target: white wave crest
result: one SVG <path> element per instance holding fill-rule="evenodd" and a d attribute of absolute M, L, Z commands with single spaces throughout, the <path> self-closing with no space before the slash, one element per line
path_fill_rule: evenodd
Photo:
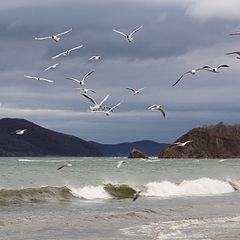
<path fill-rule="evenodd" d="M 185 180 L 179 184 L 180 185 L 168 181 L 158 182 L 151 182 L 147 184 L 146 185 L 147 190 L 141 195 L 150 196 L 166 197 L 173 196 L 182 196 L 201 195 L 218 194 L 229 193 L 234 192 L 234 188 L 227 182 L 226 182 L 219 180 L 207 178 L 199 178 L 201 179 L 193 180 Z"/>
<path fill-rule="evenodd" d="M 71 190 L 71 192 L 75 197 L 82 198 L 89 200 L 100 199 L 110 199 L 111 197 L 104 189 L 104 187 L 100 185 L 101 186 L 86 186 L 82 188 L 67 187 Z"/>

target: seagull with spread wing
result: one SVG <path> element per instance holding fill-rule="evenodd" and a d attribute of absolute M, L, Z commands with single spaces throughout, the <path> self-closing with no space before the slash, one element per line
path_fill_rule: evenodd
<path fill-rule="evenodd" d="M 113 31 L 119 34 L 120 34 L 125 37 L 125 38 L 130 44 L 132 42 L 134 38 L 133 39 L 133 35 L 143 27 L 144 26 L 141 26 L 139 27 L 133 31 L 129 34 L 126 34 L 120 31 L 113 29 Z"/>
<path fill-rule="evenodd" d="M 207 71 L 209 71 L 215 73 L 219 73 L 218 69 L 219 70 L 221 68 L 226 67 L 230 67 L 230 66 L 225 64 L 221 64 L 216 67 L 213 67 L 209 65 L 207 65 L 203 66 L 203 69 Z"/>
<path fill-rule="evenodd" d="M 79 45 L 79 46 L 72 48 L 63 52 L 56 55 L 57 56 L 52 57 L 52 59 L 55 59 L 61 56 L 67 56 L 73 51 L 79 49 L 83 47 L 83 45 Z"/>
<path fill-rule="evenodd" d="M 182 142 L 178 142 L 172 143 L 175 145 L 179 147 L 183 147 L 192 142 L 194 141 L 192 140 L 187 140 L 189 141 Z"/>
<path fill-rule="evenodd" d="M 60 63 L 56 63 L 56 64 L 51 65 L 44 69 L 44 73 L 46 71 L 55 69 L 59 64 Z"/>
<path fill-rule="evenodd" d="M 236 54 L 237 55 L 236 58 L 239 59 L 240 59 L 240 51 L 235 51 L 233 52 L 229 52 L 225 54 L 227 55 L 231 55 Z"/>
<path fill-rule="evenodd" d="M 193 69 L 182 74 L 178 80 L 172 85 L 172 87 L 176 85 L 183 77 L 184 76 L 187 74 L 191 74 L 194 75 L 199 71 L 204 69 L 202 68 L 196 68 L 198 69 Z"/>
<path fill-rule="evenodd" d="M 123 102 L 124 101 L 122 101 L 118 103 L 112 107 L 107 107 L 110 109 L 106 111 L 105 110 L 105 114 L 108 116 L 110 116 L 110 115 L 116 107 L 120 106 Z"/>
<path fill-rule="evenodd" d="M 57 42 L 61 39 L 59 38 L 66 34 L 70 32 L 71 30 L 72 32 L 72 28 L 70 28 L 70 29 L 64 32 L 49 36 L 45 37 L 35 37 L 35 40 L 42 40 L 51 39 L 55 41 L 56 42 Z"/>
<path fill-rule="evenodd" d="M 163 109 L 161 105 L 154 104 L 149 107 L 148 108 L 149 110 L 156 111 L 160 111 L 165 119 L 166 116 L 165 111 Z"/>
<path fill-rule="evenodd" d="M 90 100 L 93 105 L 89 107 L 91 108 L 89 109 L 93 112 L 105 111 L 103 110 L 107 107 L 103 106 L 103 103 L 108 99 L 109 95 L 106 95 L 102 101 L 98 104 L 95 99 L 86 94 L 82 94 L 83 96 L 89 100 Z"/>
<path fill-rule="evenodd" d="M 40 81 L 45 81 L 51 83 L 55 82 L 52 80 L 40 77 L 32 76 L 25 75 L 23 76 L 30 79 L 34 79 Z"/>
<path fill-rule="evenodd" d="M 93 70 L 84 75 L 84 77 L 80 80 L 79 80 L 75 78 L 67 77 L 66 79 L 74 81 L 79 83 L 81 87 L 82 85 L 83 87 L 85 79 L 89 76 L 95 71 Z"/>
<path fill-rule="evenodd" d="M 133 92 L 133 95 L 138 95 L 140 92 L 141 91 L 145 88 L 141 88 L 136 90 L 132 88 L 130 88 L 126 87 L 128 88 L 124 88 Z"/>

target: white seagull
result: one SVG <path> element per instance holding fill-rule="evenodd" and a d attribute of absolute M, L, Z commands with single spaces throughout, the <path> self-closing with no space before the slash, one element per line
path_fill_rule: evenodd
<path fill-rule="evenodd" d="M 80 80 L 79 80 L 75 78 L 68 77 L 65 79 L 72 80 L 79 83 L 81 87 L 82 85 L 83 87 L 85 79 L 95 71 L 93 70 L 84 75 L 84 77 Z"/>
<path fill-rule="evenodd" d="M 129 34 L 126 34 L 117 30 L 113 29 L 113 31 L 120 34 L 124 36 L 125 38 L 129 43 L 133 41 L 134 37 L 133 39 L 133 34 L 134 34 L 142 28 L 144 26 L 141 26 L 139 27 L 133 31 Z"/>
<path fill-rule="evenodd" d="M 228 35 L 240 35 L 240 34 L 239 30 L 238 32 L 231 33 Z"/>
<path fill-rule="evenodd" d="M 117 168 L 119 168 L 123 165 L 121 164 L 128 163 L 126 161 L 122 160 L 120 161 L 118 161 Z"/>
<path fill-rule="evenodd" d="M 83 45 L 79 45 L 79 46 L 73 48 L 65 51 L 61 53 L 60 53 L 57 55 L 51 58 L 54 59 L 55 59 L 61 56 L 67 56 L 73 51 L 79 49 L 83 47 Z"/>
<path fill-rule="evenodd" d="M 219 73 L 218 69 L 224 67 L 229 67 L 229 65 L 224 64 L 220 64 L 220 65 L 216 67 L 211 67 L 213 66 L 207 65 L 203 66 L 203 68 L 204 70 L 216 73 Z"/>
<path fill-rule="evenodd" d="M 56 63 L 56 64 L 51 65 L 44 69 L 44 73 L 46 71 L 55 69 L 59 64 L 60 63 Z"/>
<path fill-rule="evenodd" d="M 22 135 L 28 130 L 26 129 L 18 129 L 14 132 L 18 135 Z"/>
<path fill-rule="evenodd" d="M 140 195 L 140 193 L 143 191 L 139 190 L 141 191 L 137 191 L 134 193 L 132 201 L 136 201 L 137 199 Z"/>
<path fill-rule="evenodd" d="M 72 28 L 70 28 L 70 29 L 64 32 L 50 36 L 44 37 L 35 37 L 35 40 L 40 40 L 51 39 L 55 41 L 56 42 L 58 42 L 60 39 L 60 37 L 70 32 L 71 30 L 72 32 Z"/>
<path fill-rule="evenodd" d="M 101 56 L 97 56 L 95 55 L 90 57 L 89 56 L 88 61 L 94 61 L 102 59 L 101 58 Z"/>
<path fill-rule="evenodd" d="M 37 80 L 40 81 L 45 81 L 51 83 L 53 83 L 55 81 L 44 78 L 33 76 L 24 75 L 24 77 Z"/>
<path fill-rule="evenodd" d="M 64 167 L 71 167 L 72 166 L 71 162 L 67 162 L 69 163 L 66 163 L 57 168 L 57 170 L 59 170 L 63 168 Z"/>
<path fill-rule="evenodd" d="M 81 87 L 79 88 L 74 88 L 80 90 L 81 90 L 85 93 L 92 92 L 92 93 L 96 93 L 96 91 L 92 89 L 89 89 Z"/>
<path fill-rule="evenodd" d="M 140 92 L 141 91 L 145 88 L 141 88 L 136 90 L 132 88 L 128 88 L 128 87 L 125 89 L 132 91 L 133 93 L 133 95 L 138 95 Z"/>
<path fill-rule="evenodd" d="M 187 140 L 189 141 L 181 142 L 176 142 L 172 144 L 176 145 L 180 147 L 183 147 L 192 142 L 194 141 L 192 140 Z"/>
<path fill-rule="evenodd" d="M 107 99 L 108 99 L 109 95 L 106 95 L 102 101 L 98 104 L 93 98 L 86 94 L 81 94 L 92 102 L 93 106 L 90 106 L 90 110 L 93 112 L 103 111 L 106 107 L 102 105 Z"/>
<path fill-rule="evenodd" d="M 236 54 L 237 55 L 236 58 L 239 59 L 240 59 L 240 51 L 235 51 L 233 52 L 229 52 L 225 54 L 227 55 L 231 55 Z"/>
<path fill-rule="evenodd" d="M 172 85 L 172 87 L 176 85 L 183 77 L 184 75 L 189 74 L 195 75 L 197 72 L 198 71 L 203 70 L 203 68 L 196 68 L 198 69 L 193 69 L 182 74 L 178 80 Z"/>
<path fill-rule="evenodd" d="M 149 110 L 156 111 L 160 111 L 165 119 L 166 115 L 164 110 L 163 110 L 161 105 L 154 104 L 149 107 L 148 108 Z"/>
<path fill-rule="evenodd" d="M 107 116 L 111 116 L 110 115 L 116 107 L 117 107 L 123 103 L 123 101 L 122 101 L 118 103 L 112 107 L 109 107 L 111 108 L 107 107 L 108 108 L 110 109 L 107 111 L 105 111 L 105 113 Z"/>

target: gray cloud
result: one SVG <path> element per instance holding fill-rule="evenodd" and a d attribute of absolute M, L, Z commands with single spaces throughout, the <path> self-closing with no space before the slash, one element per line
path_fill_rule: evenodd
<path fill-rule="evenodd" d="M 73 134 L 85 139 L 108 143 L 144 139 L 150 139 L 158 141 L 172 141 L 181 134 L 193 127 L 220 122 L 239 123 L 239 66 L 240 62 L 231 56 L 226 56 L 225 52 L 238 50 L 240 38 L 227 36 L 231 32 L 238 29 L 237 17 L 228 18 L 225 12 L 220 19 L 218 13 L 223 13 L 224 5 L 218 2 L 215 15 L 212 4 L 208 5 L 209 9 L 204 16 L 205 1 L 185 0 L 180 2 L 175 0 L 127 1 L 116 2 L 110 1 L 67 1 L 30 1 L 22 0 L 0 3 L 0 26 L 2 30 L 0 36 L 1 63 L 0 68 L 0 101 L 3 105 L 0 109 L 1 117 L 19 117 L 28 119 L 46 127 L 67 133 Z M 102 114 L 93 114 L 89 112 L 89 102 L 75 88 L 79 84 L 65 79 L 67 77 L 81 78 L 85 73 L 95 68 L 95 73 L 86 80 L 87 87 L 95 89 L 98 93 L 93 97 L 100 101 L 106 94 L 111 94 L 106 104 L 113 105 L 121 100 L 125 101 L 110 118 Z M 206 64 L 215 65 L 226 63 L 230 65 L 230 69 L 221 69 L 220 75 L 207 72 L 200 72 L 194 76 L 186 75 L 173 89 L 171 86 L 183 72 Z M 59 58 L 60 65 L 55 71 L 42 73 L 42 69 L 55 62 L 50 58 L 58 53 L 83 43 L 83 48 L 74 52 L 68 57 Z M 66 30 L 70 27 L 74 28 L 72 32 L 64 36 L 60 42 L 56 43 L 49 41 L 35 41 L 34 37 L 48 35 Z M 128 32 L 143 24 L 143 29 L 136 33 L 134 42 L 129 44 L 119 35 L 113 32 L 113 28 Z M 160 103 L 166 111 L 168 117 L 164 120 L 160 114 L 146 110 L 153 103 Z M 32 75 L 42 75 L 55 81 L 54 85 L 24 78 L 23 74 Z M 145 88 L 139 96 L 133 96 L 124 87 Z M 95 54 L 103 56 L 100 62 L 92 63 L 87 62 L 88 57 Z M 233 12 L 232 7 L 226 7 L 226 12 Z M 239 4 L 232 0 L 235 7 Z"/>

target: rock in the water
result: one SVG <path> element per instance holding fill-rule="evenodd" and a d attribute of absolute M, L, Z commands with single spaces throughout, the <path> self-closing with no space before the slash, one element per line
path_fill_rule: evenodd
<path fill-rule="evenodd" d="M 146 158 L 147 159 L 148 158 L 144 153 L 137 149 L 132 149 L 132 150 L 129 154 L 128 158 Z"/>

